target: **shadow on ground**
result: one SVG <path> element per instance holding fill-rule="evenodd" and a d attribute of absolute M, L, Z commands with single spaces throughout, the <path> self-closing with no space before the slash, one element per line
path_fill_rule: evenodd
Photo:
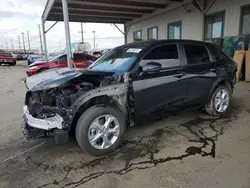
<path fill-rule="evenodd" d="M 221 118 L 216 118 L 199 113 L 200 116 L 188 121 L 183 122 L 178 125 L 175 124 L 179 118 L 176 115 L 173 119 L 156 122 L 156 128 L 152 133 L 144 135 L 136 136 L 132 139 L 125 141 L 123 145 L 115 152 L 107 156 L 96 158 L 84 155 L 84 159 L 82 154 L 75 141 L 71 141 L 67 146 L 59 146 L 56 148 L 51 148 L 56 146 L 50 144 L 46 144 L 43 149 L 37 152 L 36 155 L 32 154 L 25 157 L 25 163 L 29 165 L 33 168 L 39 168 L 41 172 L 52 171 L 60 171 L 61 175 L 60 178 L 52 178 L 53 180 L 47 183 L 41 184 L 37 187 L 49 187 L 54 186 L 63 187 L 79 187 L 91 180 L 96 179 L 104 175 L 110 174 L 123 175 L 134 170 L 142 170 L 152 168 L 169 161 L 182 160 L 191 156 L 197 155 L 201 157 L 209 157 L 214 158 L 216 155 L 216 142 L 220 136 L 224 134 L 227 128 L 231 128 L 227 124 L 237 118 L 238 113 L 241 105 L 237 102 L 238 105 L 234 104 L 226 116 Z M 59 155 L 65 155 L 65 158 L 71 158 L 68 156 L 76 156 L 66 163 L 60 162 L 57 166 L 51 158 L 60 158 Z M 142 125 L 132 129 L 132 131 L 143 132 L 142 129 L 149 128 L 154 125 Z M 81 172 L 85 175 L 78 179 L 74 178 L 74 174 Z M 168 151 L 169 149 L 175 150 L 176 144 L 177 146 L 176 153 L 175 151 L 171 156 Z M 182 146 L 178 148 L 178 142 L 182 142 Z M 174 125 L 168 125 L 168 121 L 173 122 Z M 50 157 L 46 157 L 46 153 L 50 153 Z M 185 113 L 180 115 L 180 120 Z M 43 161 L 39 156 L 41 155 L 43 156 Z M 241 108 L 241 110 L 248 110 L 245 108 Z M 86 160 L 89 162 L 80 162 Z M 162 126 L 165 122 L 166 126 Z M 185 115 L 190 115 L 189 112 Z"/>

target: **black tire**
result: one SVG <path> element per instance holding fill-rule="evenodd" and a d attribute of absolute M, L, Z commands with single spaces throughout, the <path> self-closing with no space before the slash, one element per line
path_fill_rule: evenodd
<path fill-rule="evenodd" d="M 100 156 L 108 154 L 116 150 L 122 143 L 126 125 L 126 119 L 122 112 L 118 109 L 114 107 L 97 105 L 91 107 L 84 112 L 80 117 L 77 123 L 76 128 L 76 139 L 78 143 L 82 150 L 92 155 L 96 156 Z M 91 124 L 94 120 L 100 116 L 104 115 L 105 114 L 109 114 L 113 116 L 118 120 L 120 127 L 120 131 L 119 135 L 117 139 L 113 145 L 106 149 L 97 149 L 91 145 L 88 138 L 88 134 L 89 128 Z"/>
<path fill-rule="evenodd" d="M 209 115 L 213 115 L 217 117 L 221 117 L 221 116 L 225 115 L 229 108 L 231 103 L 231 96 L 232 94 L 231 89 L 224 85 L 219 85 L 214 91 L 210 101 L 209 103 L 205 105 L 205 110 Z M 215 101 L 216 94 L 220 91 L 223 90 L 227 91 L 227 92 L 229 96 L 229 103 L 227 109 L 221 113 L 216 110 L 215 104 L 214 100 Z"/>
<path fill-rule="evenodd" d="M 16 61 L 13 62 L 9 65 L 14 66 L 16 65 Z"/>

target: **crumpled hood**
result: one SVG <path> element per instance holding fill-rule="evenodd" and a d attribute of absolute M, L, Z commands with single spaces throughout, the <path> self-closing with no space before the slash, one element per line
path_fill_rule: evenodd
<path fill-rule="evenodd" d="M 49 63 L 46 61 L 37 61 L 33 62 L 33 63 L 29 65 L 29 67 L 36 66 L 42 64 Z"/>
<path fill-rule="evenodd" d="M 36 74 L 27 78 L 25 82 L 26 82 L 26 87 L 31 91 L 36 91 L 49 89 L 58 87 L 59 86 L 70 80 L 71 80 L 80 76 L 88 75 L 99 76 L 110 76 L 114 74 L 114 72 L 108 72 L 98 71 L 87 69 L 75 68 L 69 69 L 71 68 L 57 68 L 55 69 L 50 69 L 46 71 Z"/>

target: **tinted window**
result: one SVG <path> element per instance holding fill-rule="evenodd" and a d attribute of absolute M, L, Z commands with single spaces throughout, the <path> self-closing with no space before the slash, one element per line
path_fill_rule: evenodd
<path fill-rule="evenodd" d="M 153 60 L 160 59 L 178 59 L 178 52 L 177 47 L 174 43 L 174 45 L 165 45 L 158 47 L 154 48 L 152 51 L 148 53 L 144 59 L 146 60 L 150 60 L 151 58 L 151 60 L 155 59 Z"/>
<path fill-rule="evenodd" d="M 205 46 L 193 45 L 189 44 L 185 44 L 184 46 L 186 51 L 187 61 L 188 64 L 194 64 L 210 62 L 210 59 L 209 54 Z"/>
<path fill-rule="evenodd" d="M 174 45 L 163 45 L 159 47 L 157 47 L 152 50 L 145 56 L 143 60 L 147 60 L 149 61 L 143 63 L 152 62 L 156 62 L 161 63 L 163 68 L 175 66 L 179 66 L 180 63 L 179 58 L 178 52 L 177 45 L 173 44 Z"/>
<path fill-rule="evenodd" d="M 212 45 L 210 45 L 209 48 L 213 54 L 213 55 L 215 59 L 216 60 L 220 60 L 224 59 L 226 55 L 225 54 L 224 55 L 222 51 L 219 47 Z"/>

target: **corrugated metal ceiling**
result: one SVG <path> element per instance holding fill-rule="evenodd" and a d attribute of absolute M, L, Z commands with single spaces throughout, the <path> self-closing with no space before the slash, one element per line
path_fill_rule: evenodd
<path fill-rule="evenodd" d="M 153 13 L 155 10 L 167 8 L 168 4 L 174 1 L 177 2 L 181 2 L 184 0 L 68 0 L 69 16 L 69 20 L 72 22 L 86 22 L 109 23 L 125 23 L 139 17 L 143 16 L 144 14 L 148 14 Z M 63 16 L 62 5 L 61 0 L 56 0 L 51 9 L 48 15 L 47 20 L 52 21 L 63 21 Z"/>

